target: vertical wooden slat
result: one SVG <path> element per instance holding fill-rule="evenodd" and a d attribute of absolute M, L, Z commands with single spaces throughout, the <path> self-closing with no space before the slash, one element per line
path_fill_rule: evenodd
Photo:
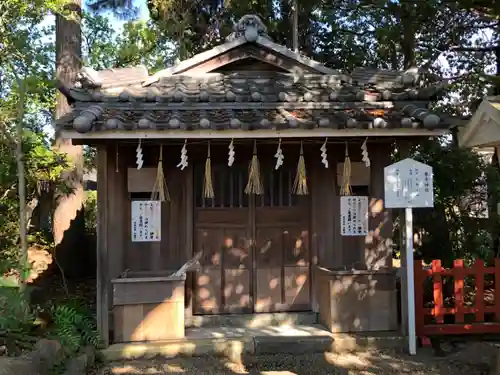
<path fill-rule="evenodd" d="M 288 185 L 288 206 L 292 206 L 292 196 L 293 182 L 291 169 L 287 171 Z"/>
<path fill-rule="evenodd" d="M 456 259 L 454 262 L 453 272 L 454 276 L 454 286 L 455 312 L 455 323 L 463 323 L 464 321 L 464 261 L 460 259 Z"/>
<path fill-rule="evenodd" d="M 108 165 L 108 154 L 106 146 L 99 146 L 97 150 L 97 243 L 97 301 L 97 323 L 103 339 L 105 347 L 109 345 L 109 312 L 108 279 L 108 271 L 107 220 L 107 199 L 108 193 L 107 189 Z"/>
<path fill-rule="evenodd" d="M 433 294 L 434 300 L 434 316 L 437 324 L 442 324 L 444 321 L 444 315 L 443 310 L 444 306 L 442 286 L 442 279 L 441 274 L 442 270 L 441 261 L 439 260 L 433 260 L 432 263 Z"/>
<path fill-rule="evenodd" d="M 475 270 L 476 289 L 475 300 L 475 308 L 476 312 L 475 317 L 476 322 L 484 322 L 484 285 L 485 265 L 483 259 L 477 259 L 474 266 Z"/>
<path fill-rule="evenodd" d="M 229 207 L 231 208 L 236 206 L 234 200 L 235 196 L 234 198 L 234 169 L 230 169 L 229 174 L 228 172 L 229 184 Z"/>
<path fill-rule="evenodd" d="M 283 198 L 284 200 L 283 193 L 283 174 L 282 169 L 279 169 L 278 182 L 279 186 L 278 187 L 279 200 L 278 204 L 281 208 L 283 205 Z"/>
<path fill-rule="evenodd" d="M 392 234 L 393 230 L 391 210 L 385 207 L 384 180 L 384 168 L 391 164 L 392 143 L 377 143 L 377 147 L 373 147 L 369 149 L 371 163 L 370 180 L 370 185 L 369 189 L 371 196 L 369 223 L 369 233 L 366 239 L 365 254 L 365 264 L 368 269 L 388 269 L 392 268 Z M 344 249 L 344 253 L 349 250 Z"/>
<path fill-rule="evenodd" d="M 416 331 L 417 337 L 423 336 L 424 332 L 424 328 L 425 316 L 423 309 L 424 309 L 424 281 L 425 277 L 421 261 L 416 261 L 414 265 L 414 269 L 415 305 L 415 315 Z"/>
<path fill-rule="evenodd" d="M 269 173 L 270 178 L 269 179 L 269 206 L 272 207 L 274 206 L 274 173 L 272 169 L 271 169 Z"/>
<path fill-rule="evenodd" d="M 280 277 L 281 283 L 281 299 L 280 304 L 284 304 L 286 300 L 286 290 L 287 286 L 285 276 L 285 259 L 286 255 L 285 254 L 287 241 L 285 240 L 285 236 L 291 234 L 287 231 L 283 230 L 280 227 L 281 237 L 282 235 L 281 246 L 281 250 L 280 269 L 281 273 Z"/>
<path fill-rule="evenodd" d="M 255 220 L 255 213 L 256 209 L 255 204 L 255 195 L 249 195 L 248 200 L 249 198 L 248 205 L 249 203 L 247 228 L 249 228 L 249 232 L 248 234 L 251 240 L 249 246 L 249 251 L 251 259 L 250 280 L 249 291 L 250 289 L 250 305 L 254 311 L 257 301 L 257 284 L 256 280 L 257 270 L 257 259 L 256 255 L 257 247 L 256 241 L 257 235 L 257 230 Z"/>
<path fill-rule="evenodd" d="M 192 166 L 190 163 L 184 173 L 183 196 L 185 212 L 184 232 L 185 236 L 184 241 L 184 249 L 185 253 L 184 255 L 186 260 L 190 259 L 194 254 L 193 242 L 194 230 L 194 210 L 195 206 L 194 199 L 194 171 Z M 187 276 L 185 292 L 185 317 L 187 318 L 192 316 L 193 312 L 193 297 L 195 273 L 190 271 Z"/>
<path fill-rule="evenodd" d="M 239 207 L 243 207 L 243 196 L 244 192 L 243 177 L 242 171 L 239 171 L 238 176 L 238 183 L 237 185 L 239 197 Z"/>
<path fill-rule="evenodd" d="M 494 301 L 495 317 L 495 321 L 500 321 L 500 259 L 495 259 L 494 272 L 495 283 L 494 292 Z"/>
<path fill-rule="evenodd" d="M 198 199 L 201 199 L 201 207 L 204 208 L 207 206 L 207 201 L 204 197 L 203 194 L 204 174 L 204 165 L 202 168 L 201 164 L 200 164 L 196 166 L 196 171 L 198 182 L 202 188 L 200 189 L 200 193 L 198 193 L 202 196 Z"/>
<path fill-rule="evenodd" d="M 219 308 L 222 309 L 219 311 L 224 311 L 226 306 L 226 298 L 224 290 L 226 283 L 225 267 L 226 261 L 227 248 L 225 244 L 225 240 L 223 243 L 219 245 L 221 246 L 220 252 L 221 256 L 220 279 L 221 280 L 220 287 L 220 292 L 221 300 Z M 227 238 L 227 231 L 226 229 L 222 229 L 223 235 L 223 239 Z"/>
<path fill-rule="evenodd" d="M 224 207 L 225 203 L 225 196 L 227 193 L 225 190 L 225 182 L 228 177 L 230 177 L 229 174 L 229 170 L 226 168 L 220 168 L 219 173 L 220 189 L 220 193 L 218 197 L 215 198 L 219 200 L 219 205 L 221 208 Z"/>

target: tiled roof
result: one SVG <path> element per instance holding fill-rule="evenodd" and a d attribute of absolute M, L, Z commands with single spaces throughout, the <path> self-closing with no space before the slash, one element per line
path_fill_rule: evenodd
<path fill-rule="evenodd" d="M 212 74 L 197 77 L 180 75 L 165 77 L 145 87 L 140 84 L 110 86 L 104 81 L 100 86 L 87 84 L 80 88 L 69 89 L 69 97 L 76 104 L 72 120 L 67 118 L 63 126 L 83 132 L 99 129 L 168 128 L 231 128 L 240 127 L 245 129 L 306 126 L 324 126 L 337 128 L 350 127 L 424 127 L 430 129 L 447 125 L 421 105 L 420 101 L 428 101 L 440 95 L 442 87 L 420 88 L 415 85 L 413 76 L 401 74 L 381 80 L 383 73 L 369 75 L 357 73 L 358 81 L 335 75 L 309 75 L 298 77 L 288 74 L 274 73 L 270 75 L 236 73 L 228 75 Z"/>
<path fill-rule="evenodd" d="M 427 109 L 429 101 L 439 98 L 443 94 L 445 86 L 437 84 L 426 87 L 418 70 L 396 71 L 362 68 L 356 69 L 348 74 L 337 72 L 271 41 L 261 20 L 257 16 L 250 15 L 242 18 L 225 44 L 152 75 L 143 66 L 95 71 L 89 68 L 83 68 L 74 87 L 65 87 L 61 89 L 75 109 L 71 113 L 58 120 L 58 125 L 67 130 L 75 130 L 81 133 L 96 131 L 140 129 L 238 129 L 325 128 L 337 129 L 348 128 L 423 128 L 427 129 L 446 128 L 450 125 L 438 116 Z M 182 74 L 193 67 L 244 44 L 273 51 L 279 56 L 289 58 L 317 73 L 312 75 L 303 70 L 295 73 L 261 72 L 209 73 L 197 75 Z"/>

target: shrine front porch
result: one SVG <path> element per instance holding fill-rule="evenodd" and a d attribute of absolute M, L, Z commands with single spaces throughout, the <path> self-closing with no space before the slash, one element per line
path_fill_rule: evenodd
<path fill-rule="evenodd" d="M 277 142 L 263 142 L 257 145 L 264 191 L 262 195 L 244 193 L 249 163 L 252 158 L 254 142 L 249 140 L 236 144 L 236 163 L 230 169 L 227 165 L 227 142 L 198 142 L 189 146 L 189 166 L 183 170 L 176 167 L 183 143 L 143 143 L 144 166 L 140 171 L 136 167 L 135 145 L 119 143 L 98 146 L 99 183 L 98 188 L 99 210 L 99 323 L 107 342 L 145 341 L 183 338 L 196 323 L 206 317 L 248 314 L 258 317 L 270 314 L 306 312 L 319 315 L 314 324 L 321 323 L 332 332 L 392 331 L 397 328 L 395 276 L 391 269 L 392 250 L 390 246 L 392 228 L 390 212 L 383 209 L 383 169 L 390 161 L 390 143 L 368 144 L 372 167 L 365 168 L 357 151 L 363 140 L 350 142 L 352 195 L 368 196 L 369 206 L 368 235 L 341 237 L 340 208 L 340 191 L 346 143 L 329 145 L 329 168 L 325 168 L 318 150 L 322 142 L 296 140 L 282 145 L 286 163 L 277 172 L 274 165 Z M 132 201 L 150 201 L 157 173 L 160 145 L 164 155 L 163 168 L 170 200 L 161 204 L 161 241 L 137 242 L 132 239 Z M 292 191 L 302 142 L 307 174 L 308 194 L 298 195 Z M 207 198 L 203 193 L 206 157 L 210 143 L 214 198 Z M 183 264 L 200 253 L 199 266 L 180 278 L 171 277 Z M 378 313 L 385 315 L 385 321 L 376 323 L 368 316 Z M 352 304 L 353 300 L 372 301 Z M 150 338 L 146 332 L 155 332 Z M 171 325 L 165 328 L 165 320 Z"/>
<path fill-rule="evenodd" d="M 101 352 L 107 361 L 117 361 L 142 358 L 213 355 L 226 357 L 239 364 L 243 355 L 276 354 L 299 354 L 332 352 L 336 353 L 368 350 L 375 349 L 400 349 L 406 344 L 405 338 L 397 331 L 362 333 L 332 333 L 326 330 L 323 326 L 315 324 L 305 324 L 301 325 L 290 325 L 248 329 L 235 327 L 187 328 L 185 338 L 150 342 L 121 343 L 113 344 Z"/>

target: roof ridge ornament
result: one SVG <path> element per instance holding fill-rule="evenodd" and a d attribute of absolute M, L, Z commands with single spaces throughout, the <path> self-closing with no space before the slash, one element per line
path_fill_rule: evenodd
<path fill-rule="evenodd" d="M 242 17 L 233 27 L 233 32 L 225 39 L 229 42 L 244 36 L 248 42 L 255 42 L 258 37 L 263 37 L 271 41 L 271 39 L 267 33 L 267 28 L 262 21 L 259 16 L 252 14 L 247 14 Z"/>
<path fill-rule="evenodd" d="M 77 74 L 77 78 L 76 87 L 85 88 L 94 88 L 101 87 L 103 83 L 98 71 L 90 67 L 83 66 Z"/>

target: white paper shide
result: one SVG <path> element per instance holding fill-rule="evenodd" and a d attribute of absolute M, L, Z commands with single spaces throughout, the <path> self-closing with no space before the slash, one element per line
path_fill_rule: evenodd
<path fill-rule="evenodd" d="M 405 208 L 434 207 L 433 182 L 433 174 L 432 167 L 409 158 L 408 158 L 384 168 L 385 190 L 385 206 L 388 208 Z"/>
<path fill-rule="evenodd" d="M 131 230 L 132 242 L 156 242 L 161 241 L 161 201 L 143 200 L 138 200 L 136 201 L 132 201 L 131 212 Z"/>
<path fill-rule="evenodd" d="M 368 234 L 368 197 L 364 196 L 343 196 L 340 198 L 341 208 L 341 236 L 364 236 Z"/>

